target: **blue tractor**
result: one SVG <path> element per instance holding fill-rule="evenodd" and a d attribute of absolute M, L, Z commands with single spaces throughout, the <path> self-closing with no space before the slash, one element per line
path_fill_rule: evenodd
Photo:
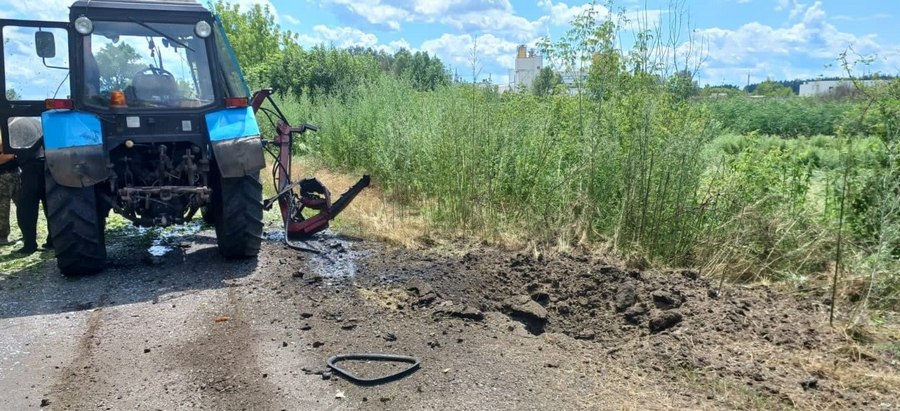
<path fill-rule="evenodd" d="M 292 134 L 314 127 L 290 128 L 277 106 L 279 136 L 267 143 L 261 138 L 255 112 L 272 91 L 250 93 L 220 20 L 194 0 L 78 0 L 70 8 L 69 22 L 0 20 L 0 80 L 6 93 L 0 101 L 0 122 L 4 151 L 30 156 L 41 150 L 46 159 L 46 186 L 48 223 L 60 270 L 68 276 L 102 271 L 106 260 L 104 232 L 106 219 L 111 210 L 142 226 L 166 226 L 185 223 L 200 214 L 215 227 L 219 251 L 227 259 L 257 256 L 262 240 L 264 206 L 280 202 L 286 228 L 304 220 L 300 211 L 304 205 L 316 205 L 324 214 L 324 226 L 341 209 L 333 209 L 326 190 L 313 180 L 292 183 L 282 159 L 289 161 L 290 155 L 275 156 L 279 172 L 275 189 L 280 195 L 263 203 L 260 170 L 265 167 L 264 144 L 271 143 L 290 150 Z M 43 133 L 10 133 L 9 125 L 22 118 L 39 119 Z M 307 187 L 302 196 L 293 193 L 294 187 Z M 318 230 L 324 227 L 320 220 L 312 231 Z M 342 209 L 353 196 L 338 204 Z"/>

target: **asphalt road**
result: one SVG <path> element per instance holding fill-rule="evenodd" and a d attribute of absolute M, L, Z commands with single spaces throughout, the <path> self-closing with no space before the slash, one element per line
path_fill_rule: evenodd
<path fill-rule="evenodd" d="M 584 357 L 571 357 L 574 340 L 552 335 L 535 338 L 500 313 L 490 313 L 479 323 L 460 319 L 434 320 L 431 311 L 392 306 L 393 295 L 406 299 L 404 283 L 412 273 L 401 260 L 387 266 L 399 273 L 395 279 L 357 268 L 358 261 L 378 253 L 382 245 L 325 235 L 316 245 L 327 252 L 320 256 L 298 253 L 275 241 L 265 241 L 259 259 L 229 262 L 218 257 L 213 232 L 206 230 L 162 242 L 174 249 L 161 258 L 147 253 L 148 239 L 110 238 L 109 268 L 97 275 L 73 279 L 60 276 L 52 258 L 28 270 L 8 276 L 0 284 L 0 410 L 57 409 L 211 409 L 220 410 L 433 409 L 584 409 L 584 400 L 609 393 L 584 375 L 596 375 L 597 370 L 583 365 Z M 362 387 L 326 373 L 325 358 L 338 353 L 374 351 L 422 357 L 422 369 L 403 380 L 375 387 Z M 354 367 L 364 374 L 385 373 L 397 369 L 365 363 Z"/>
<path fill-rule="evenodd" d="M 710 298 L 708 281 L 688 271 L 655 275 L 616 267 L 589 256 L 538 257 L 486 247 L 414 251 L 326 233 L 309 244 L 323 253 L 302 253 L 286 248 L 270 230 L 258 259 L 227 261 L 218 256 L 213 232 L 195 226 L 169 234 L 123 230 L 108 233 L 109 267 L 100 274 L 79 278 L 61 277 L 49 252 L 46 260 L 17 272 L 0 274 L 0 410 L 181 409 L 236 410 L 449 410 L 726 409 L 818 408 L 893 409 L 897 366 L 889 361 L 844 362 L 827 369 L 818 364 L 830 364 L 845 340 L 821 325 L 822 305 L 764 288 L 735 288 L 729 298 Z M 421 368 L 405 378 L 381 385 L 362 386 L 329 371 L 325 362 L 332 354 L 369 352 L 410 355 L 421 359 Z M 401 364 L 354 362 L 344 366 L 368 378 L 400 370 Z M 168 252 L 155 257 L 148 250 Z"/>

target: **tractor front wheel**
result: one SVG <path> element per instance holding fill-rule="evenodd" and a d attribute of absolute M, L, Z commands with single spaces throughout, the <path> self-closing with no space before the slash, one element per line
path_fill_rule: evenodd
<path fill-rule="evenodd" d="M 57 260 L 57 264 L 62 274 L 69 276 L 86 275 L 101 271 L 105 265 L 107 255 L 105 245 L 105 217 L 98 206 L 98 200 L 94 187 L 73 188 L 57 184 L 48 171 L 45 175 L 48 225 Z"/>
<path fill-rule="evenodd" d="M 217 178 L 217 184 L 213 188 L 213 198 L 211 206 L 214 212 L 214 221 L 219 251 L 225 258 L 246 258 L 258 255 L 262 240 L 263 222 L 262 187 L 258 173 L 237 178 Z"/>

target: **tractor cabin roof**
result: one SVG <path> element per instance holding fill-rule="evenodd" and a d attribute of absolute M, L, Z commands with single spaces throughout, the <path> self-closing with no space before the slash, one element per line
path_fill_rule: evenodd
<path fill-rule="evenodd" d="M 208 12 L 208 10 L 195 0 L 78 0 L 69 8 L 73 11 L 83 12 L 90 9 L 100 8 L 105 9 L 139 10 L 146 11 L 165 11 L 188 12 Z"/>

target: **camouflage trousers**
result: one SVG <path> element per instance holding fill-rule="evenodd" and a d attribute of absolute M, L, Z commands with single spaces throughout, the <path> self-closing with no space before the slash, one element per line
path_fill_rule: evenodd
<path fill-rule="evenodd" d="M 11 201 L 15 198 L 19 183 L 19 176 L 17 172 L 0 173 L 0 242 L 7 240 L 10 233 L 10 222 Z"/>

